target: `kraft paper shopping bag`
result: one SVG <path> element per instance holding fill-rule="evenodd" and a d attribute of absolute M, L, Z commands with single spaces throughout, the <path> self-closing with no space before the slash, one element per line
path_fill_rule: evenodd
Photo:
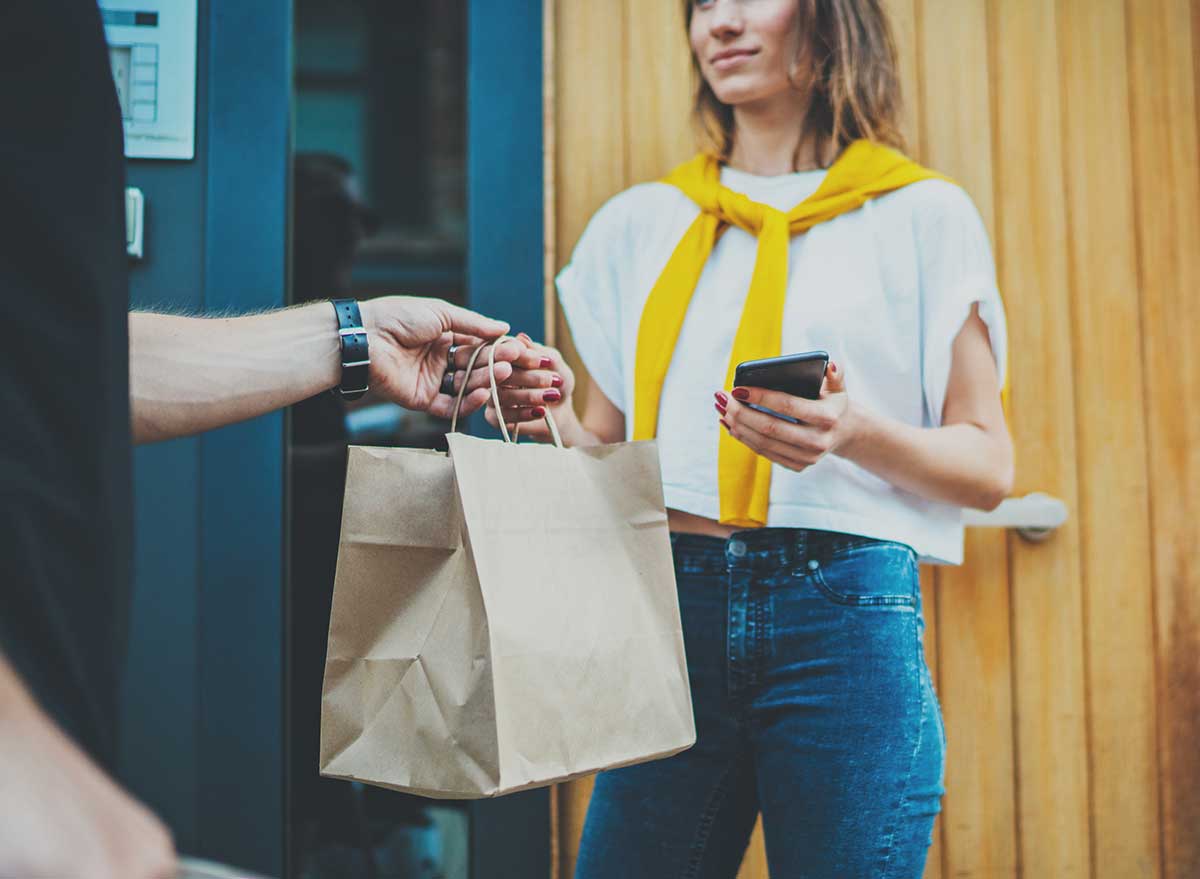
<path fill-rule="evenodd" d="M 674 754 L 694 744 L 695 732 L 657 451 L 653 441 L 581 448 L 487 440 L 451 433 L 448 455 L 413 450 L 351 447 L 322 700 L 320 772 L 433 797 L 467 798 L 493 796 Z"/>

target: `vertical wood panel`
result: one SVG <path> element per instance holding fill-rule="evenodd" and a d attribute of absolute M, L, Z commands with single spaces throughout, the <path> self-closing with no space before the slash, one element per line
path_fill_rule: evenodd
<path fill-rule="evenodd" d="M 1015 822 L 1007 550 L 1003 533 L 968 532 L 965 567 L 938 571 L 937 622 L 939 633 L 940 683 L 947 734 L 947 795 L 943 816 L 944 865 L 948 876 L 1010 875 L 1015 869 Z M 923 155 L 932 166 L 958 180 L 974 199 L 990 231 L 995 232 L 986 7 L 982 0 L 924 0 L 919 21 Z"/>
<path fill-rule="evenodd" d="M 991 0 L 991 34 L 994 63 L 997 207 L 997 258 L 1010 328 L 1012 381 L 1010 423 L 1017 449 L 1019 494 L 1036 490 L 1052 492 L 1077 510 L 1076 455 L 1065 195 L 1062 174 L 1061 108 L 1057 89 L 1045 86 L 1057 80 L 1059 69 L 1055 6 L 1042 0 Z M 1072 521 L 1045 545 L 1011 540 L 1014 695 L 1020 847 L 1027 876 L 1086 876 L 1090 873 L 1082 600 L 1078 522 Z"/>
<path fill-rule="evenodd" d="M 961 569 L 945 569 L 937 573 L 940 678 L 939 687 L 947 735 L 946 795 L 942 817 L 942 864 L 945 877 L 1014 876 L 1016 860 L 1013 734 L 1006 546 L 1003 534 L 969 531 L 966 540 L 967 561 Z"/>
<path fill-rule="evenodd" d="M 1196 112 L 1198 126 L 1200 126 L 1200 0 L 1192 0 L 1192 48 L 1194 75 L 1194 95 L 1197 102 Z M 1200 162 L 1200 152 L 1196 157 Z M 1200 138 L 1200 130 L 1198 130 L 1198 138 Z"/>
<path fill-rule="evenodd" d="M 742 864 L 737 875 L 737 879 L 768 879 L 769 873 L 765 847 L 765 838 L 763 833 L 761 814 L 756 823 Z"/>
<path fill-rule="evenodd" d="M 1140 0 L 1129 9 L 1129 58 L 1142 326 L 1145 361 L 1145 404 L 1151 492 L 1153 563 L 1156 602 L 1160 759 L 1164 873 L 1173 879 L 1200 875 L 1200 750 L 1197 743 L 1200 720 L 1200 543 L 1196 539 L 1200 510 L 1200 377 L 1200 306 L 1196 305 L 1200 284 L 1200 179 L 1196 124 L 1195 59 L 1191 8 L 1186 0 Z"/>
<path fill-rule="evenodd" d="M 624 147 L 627 133 L 623 106 L 626 71 L 623 52 L 624 20 L 621 4 L 559 2 L 556 11 L 555 67 L 559 72 L 555 85 L 556 153 L 556 248 L 559 267 L 565 264 L 592 214 L 611 196 L 624 189 L 627 174 Z M 586 402 L 587 378 L 571 340 L 567 325 L 559 308 L 554 335 L 559 346 L 577 373 L 576 407 L 581 411 Z"/>
<path fill-rule="evenodd" d="M 900 77 L 904 108 L 901 130 L 907 142 L 908 153 L 915 158 L 921 155 L 920 116 L 919 55 L 917 24 L 917 0 L 885 0 L 884 4 L 891 22 L 898 52 Z"/>
<path fill-rule="evenodd" d="M 922 0 L 918 44 L 920 48 L 922 154 L 940 171 L 951 176 L 965 188 L 976 204 L 990 232 L 994 235 L 992 152 L 986 9 L 984 0 Z"/>
<path fill-rule="evenodd" d="M 1061 0 L 1058 32 L 1062 56 L 1065 156 L 1072 279 L 1077 436 L 1087 675 L 1093 866 L 1095 876 L 1129 877 L 1157 875 L 1157 796 L 1152 609 L 1149 570 L 1149 516 L 1135 241 L 1123 0 Z M 1030 865 L 1048 870 L 1066 865 L 1058 860 Z M 1057 840 L 1046 838 L 1042 846 L 1054 846 Z"/>
<path fill-rule="evenodd" d="M 625 80 L 626 137 L 624 142 L 627 186 L 660 178 L 672 168 L 697 152 L 690 124 L 690 109 L 692 102 L 692 82 L 690 70 L 690 54 L 681 4 L 675 0 L 623 0 L 625 7 L 625 31 L 624 48 L 626 69 L 635 72 Z"/>
<path fill-rule="evenodd" d="M 623 52 L 624 22 L 619 8 L 605 3 L 560 2 L 557 9 L 558 27 L 556 46 L 557 66 L 560 72 L 556 95 L 558 187 L 557 232 L 561 260 L 565 262 L 592 214 L 608 199 L 623 188 L 628 175 L 622 148 L 612 148 L 625 142 L 627 135 L 623 105 L 626 71 Z"/>

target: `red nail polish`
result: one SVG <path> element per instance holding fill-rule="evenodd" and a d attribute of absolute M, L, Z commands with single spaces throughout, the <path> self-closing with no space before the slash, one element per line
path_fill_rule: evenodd
<path fill-rule="evenodd" d="M 714 395 L 715 398 L 720 405 L 727 408 L 729 399 L 727 395 L 723 392 L 718 391 Z"/>
<path fill-rule="evenodd" d="M 551 389 L 544 392 L 543 397 L 544 401 L 552 403 L 561 401 L 562 396 L 561 392 L 555 389 Z"/>
<path fill-rule="evenodd" d="M 563 386 L 564 382 L 563 378 L 558 375 L 553 376 L 551 381 L 552 387 L 559 388 Z"/>
<path fill-rule="evenodd" d="M 727 410 L 725 406 L 718 402 L 714 404 L 717 411 L 723 416 L 727 414 Z"/>
<path fill-rule="evenodd" d="M 732 396 L 739 401 L 744 401 L 749 399 L 750 393 L 746 388 L 734 388 L 732 391 Z"/>
<path fill-rule="evenodd" d="M 538 406 L 539 407 L 535 407 L 531 410 L 533 418 L 544 418 L 546 410 L 542 407 Z"/>
<path fill-rule="evenodd" d="M 552 364 L 552 360 L 547 357 L 543 357 L 540 361 L 539 367 L 543 369 L 549 368 Z"/>
<path fill-rule="evenodd" d="M 721 425 L 726 431 L 730 431 L 730 425 L 723 419 L 719 420 Z"/>

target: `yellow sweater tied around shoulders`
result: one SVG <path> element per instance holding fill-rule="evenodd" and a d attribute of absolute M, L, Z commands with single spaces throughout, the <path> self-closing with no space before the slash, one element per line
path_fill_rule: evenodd
<path fill-rule="evenodd" d="M 663 180 L 694 200 L 701 211 L 678 245 L 650 293 L 641 316 L 636 344 L 633 439 L 655 438 L 662 389 L 691 297 L 720 232 L 733 225 L 758 238 L 756 262 L 728 364 L 725 385 L 731 388 L 739 362 L 780 355 L 790 239 L 822 223 L 859 208 L 870 199 L 925 179 L 947 179 L 917 164 L 896 150 L 860 139 L 849 145 L 829 170 L 816 192 L 786 213 L 754 201 L 720 184 L 721 165 L 715 157 L 703 154 L 676 168 Z M 772 463 L 722 431 L 718 451 L 718 477 L 721 523 L 738 527 L 763 527 L 767 521 Z"/>

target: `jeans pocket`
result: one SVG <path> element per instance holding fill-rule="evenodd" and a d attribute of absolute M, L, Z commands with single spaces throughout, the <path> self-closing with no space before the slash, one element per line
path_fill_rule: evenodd
<path fill-rule="evenodd" d="M 803 571 L 826 598 L 836 604 L 849 607 L 884 608 L 915 611 L 918 604 L 919 578 L 916 555 L 910 547 L 896 542 L 881 541 L 855 547 L 823 560 L 809 560 L 807 570 Z"/>

